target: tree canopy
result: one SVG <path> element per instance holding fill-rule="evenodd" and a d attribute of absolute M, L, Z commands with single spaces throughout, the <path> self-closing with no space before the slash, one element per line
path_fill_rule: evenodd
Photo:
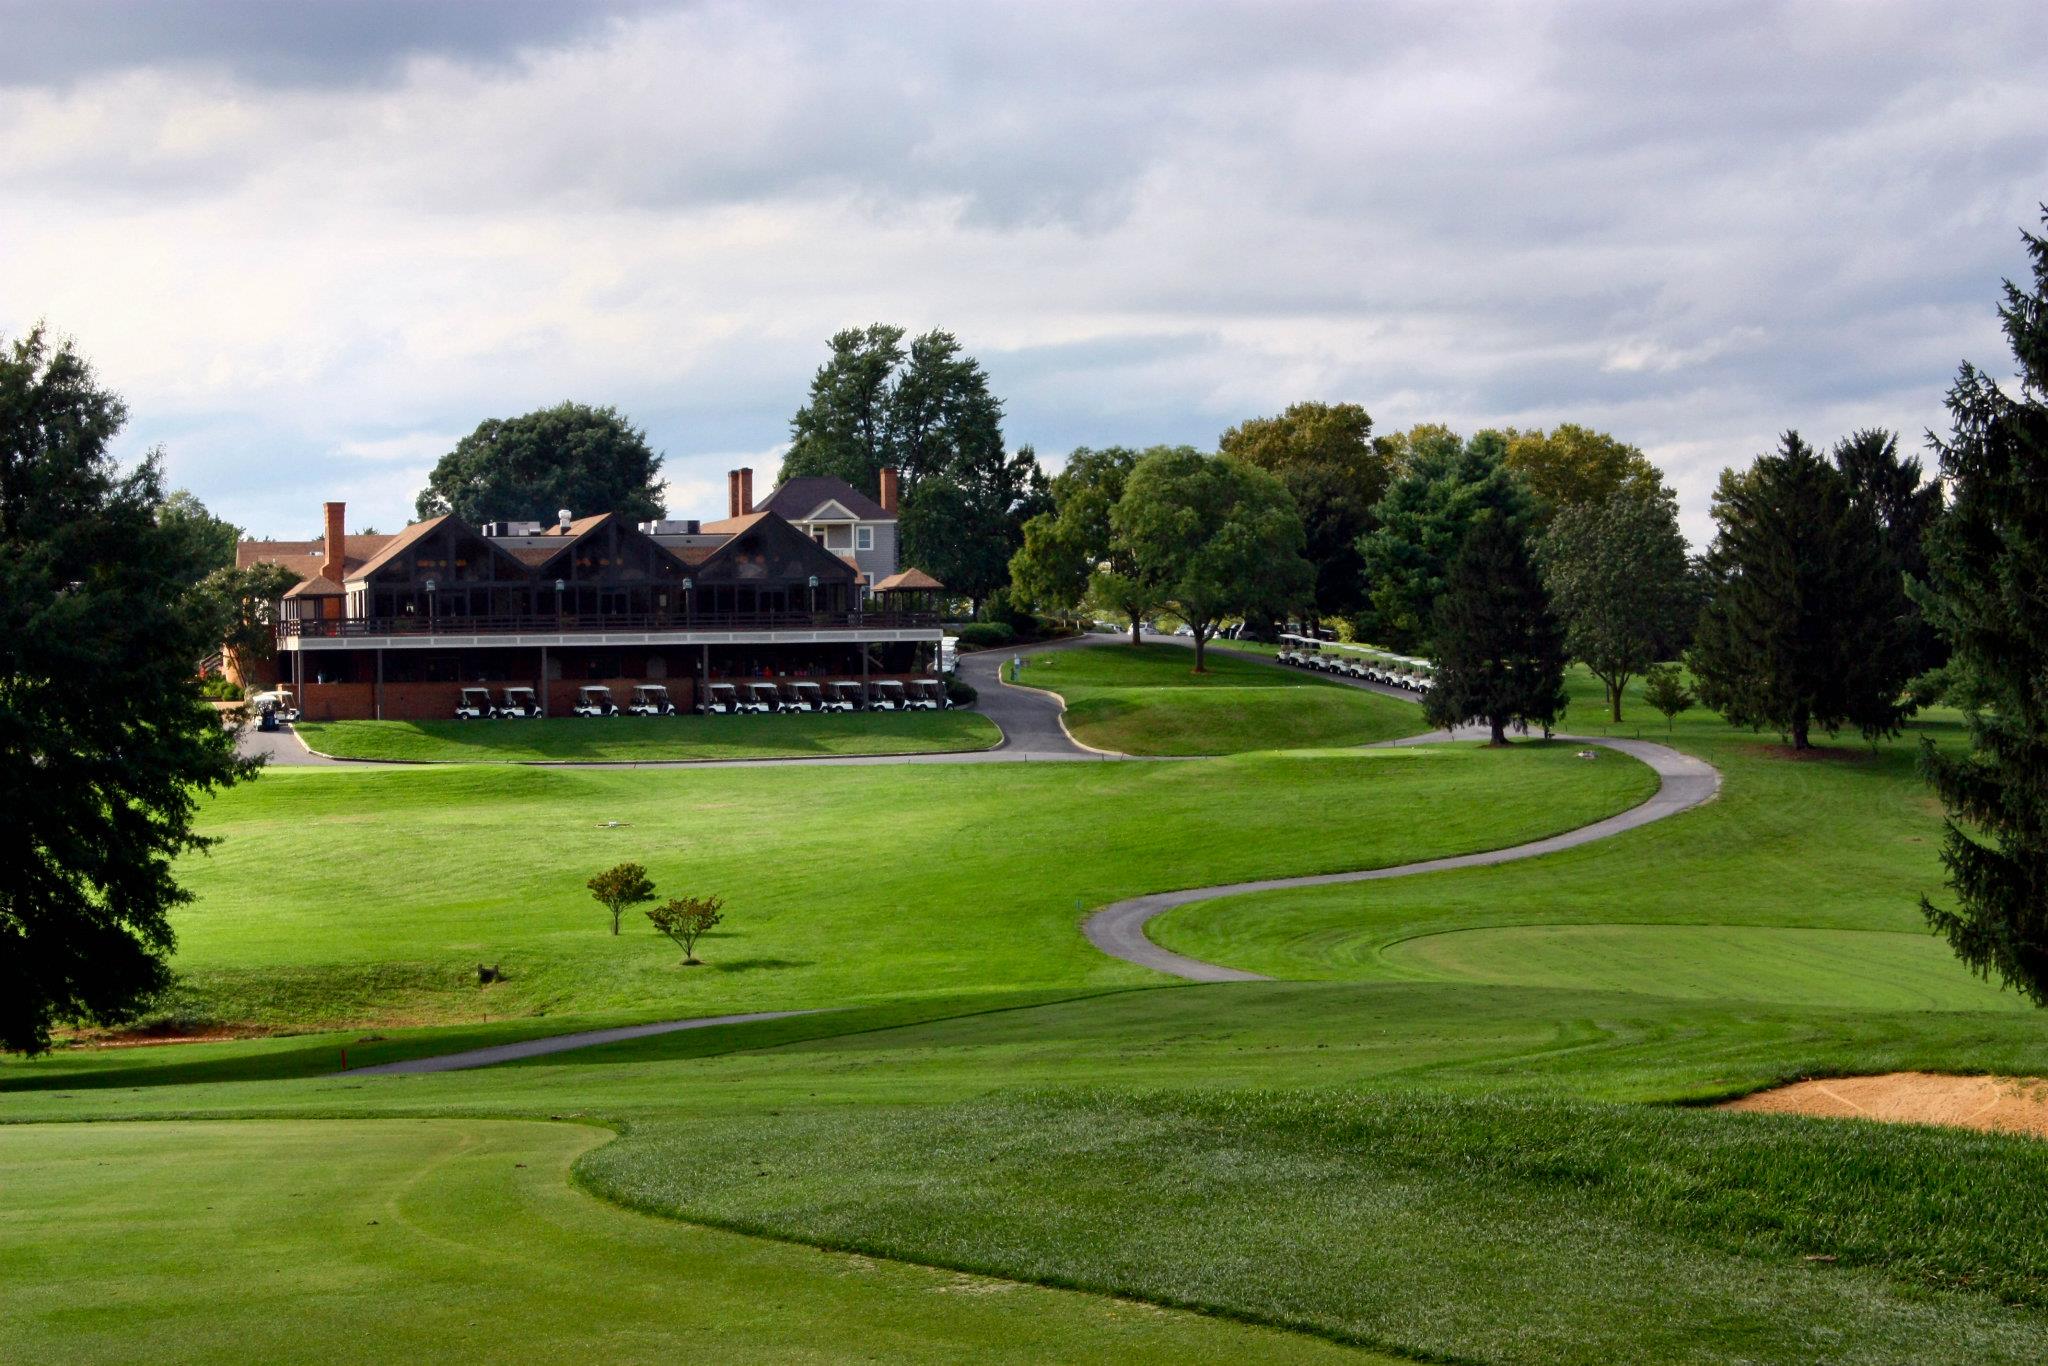
<path fill-rule="evenodd" d="M 1565 626 L 1567 647 L 1605 686 L 1611 721 L 1620 722 L 1622 695 L 1630 679 L 1677 652 L 1690 617 L 1697 613 L 1685 541 L 1678 524 L 1675 497 L 1659 483 L 1628 483 L 1598 502 L 1566 505 L 1557 510 L 1540 544 L 1540 557 L 1551 602 Z"/>
<path fill-rule="evenodd" d="M 1899 696 L 1913 668 L 1907 638 L 1911 608 L 1874 512 L 1851 496 L 1849 482 L 1793 432 L 1787 432 L 1777 453 L 1760 456 L 1747 472 L 1723 471 L 1712 509 L 1719 530 L 1706 562 L 1708 596 L 1688 659 L 1701 699 L 1735 724 L 1778 729 L 1799 749 L 1810 748 L 1810 730 L 1817 725 L 1833 734 L 1846 722 L 1870 737 L 1896 732 L 1905 713 Z"/>
<path fill-rule="evenodd" d="M 1436 604 L 1467 531 L 1482 513 L 1493 513 L 1521 528 L 1529 525 L 1536 511 L 1532 496 L 1505 464 L 1505 440 L 1497 433 L 1483 432 L 1467 443 L 1445 428 L 1418 428 L 1408 436 L 1406 464 L 1372 512 L 1379 525 L 1359 542 L 1369 605 L 1359 621 L 1359 634 L 1397 650 L 1427 649 L 1432 631 Z"/>
<path fill-rule="evenodd" d="M 1924 748 L 1925 768 L 1947 813 L 1943 855 L 1954 905 L 1921 904 L 1927 917 L 1965 963 L 2048 1006 L 2048 771 L 2048 238 L 2026 235 L 2034 276 L 2030 293 L 2008 282 L 2000 315 L 2020 372 L 2017 395 L 1966 363 L 1947 397 L 1953 432 L 1935 445 L 1954 500 L 1928 540 L 1933 591 L 1924 597 L 1931 619 L 1984 704 L 1970 713 L 1968 754 Z"/>
<path fill-rule="evenodd" d="M 1077 448 L 1047 487 L 1052 507 L 1023 523 L 1021 544 L 1010 563 L 1013 594 L 1027 605 L 1046 610 L 1069 611 L 1087 602 L 1124 614 L 1131 623 L 1133 644 L 1140 643 L 1142 618 L 1158 606 L 1153 588 L 1139 575 L 1131 551 L 1114 536 L 1112 514 L 1140 454 L 1123 446 L 1096 449 Z"/>
<path fill-rule="evenodd" d="M 1313 589 L 1313 571 L 1301 554 L 1305 541 L 1301 518 L 1277 477 L 1233 457 L 1206 455 L 1187 447 L 1162 447 L 1149 450 L 1136 464 L 1111 515 L 1115 539 L 1129 555 L 1135 576 L 1148 585 L 1159 602 L 1171 606 L 1193 631 L 1196 672 L 1205 670 L 1205 645 L 1220 620 L 1229 615 L 1278 615 L 1302 606 Z"/>
<path fill-rule="evenodd" d="M 991 593 L 1010 582 L 1010 558 L 1022 540 L 1024 524 L 1047 507 L 1046 480 L 1029 446 L 977 467 L 964 466 L 925 478 L 903 498 L 900 527 L 903 560 L 937 576 L 952 592 L 969 598 L 977 614 Z"/>
<path fill-rule="evenodd" d="M 1929 564 L 1926 539 L 1945 509 L 1940 483 L 1926 480 L 1919 458 L 1900 455 L 1896 436 L 1885 429 L 1862 429 L 1836 444 L 1831 453 L 1835 465 L 1848 482 L 1851 498 L 1867 507 L 1881 525 L 1894 567 L 1907 580 L 1909 597 L 1928 578 Z M 1914 673 L 1939 667 L 1946 658 L 1946 645 L 1914 606 L 1908 636 Z"/>
<path fill-rule="evenodd" d="M 1564 633 L 1552 612 L 1521 521 L 1505 510 L 1489 509 L 1478 515 L 1463 539 L 1434 612 L 1434 684 L 1424 698 L 1424 712 L 1432 724 L 1449 727 L 1477 720 L 1489 726 L 1491 744 L 1504 744 L 1509 724 L 1553 724 L 1566 707 Z"/>
<path fill-rule="evenodd" d="M 218 645 L 217 618 L 194 585 L 190 543 L 166 506 L 156 454 L 125 475 L 108 450 L 127 412 L 69 345 L 52 345 L 40 327 L 0 351 L 0 810 L 0 1022 L 0 1048 L 32 1052 L 47 1049 L 54 1025 L 131 1020 L 170 980 L 165 961 L 175 941 L 167 912 L 190 897 L 173 879 L 173 859 L 208 844 L 192 827 L 198 795 L 250 777 L 257 766 L 237 757 L 233 737 L 200 698 L 194 663 Z"/>
<path fill-rule="evenodd" d="M 420 518 L 451 513 L 471 523 L 500 519 L 550 521 L 564 507 L 579 516 L 613 511 L 636 521 L 664 516 L 664 486 L 660 476 L 662 458 L 649 447 L 645 434 L 614 409 L 567 402 L 512 418 L 486 420 L 437 463 L 415 505 Z"/>
<path fill-rule="evenodd" d="M 180 488 L 170 493 L 157 510 L 157 520 L 181 563 L 188 565 L 187 574 L 195 581 L 217 571 L 233 569 L 242 528 L 212 514 L 195 494 Z"/>
<path fill-rule="evenodd" d="M 1388 488 L 1393 468 L 1393 449 L 1374 443 L 1371 417 L 1357 404 L 1304 402 L 1291 405 L 1280 416 L 1251 419 L 1223 432 L 1218 450 L 1276 475 L 1293 499 L 1304 523 L 1307 557 L 1317 573 L 1312 605 L 1317 617 L 1353 616 L 1366 604 L 1358 542 L 1373 526 L 1372 509 Z"/>
<path fill-rule="evenodd" d="M 1626 487 L 1654 490 L 1663 486 L 1662 475 L 1640 449 L 1606 433 L 1571 423 L 1563 423 L 1550 430 L 1505 430 L 1505 464 L 1519 475 L 1540 504 L 1540 514 L 1546 517 L 1564 508 L 1601 503 Z"/>

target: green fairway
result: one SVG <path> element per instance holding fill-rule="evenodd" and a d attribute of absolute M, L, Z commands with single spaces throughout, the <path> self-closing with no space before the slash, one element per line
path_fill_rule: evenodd
<path fill-rule="evenodd" d="M 279 1028 L 481 1022 L 532 1015 L 654 1018 L 838 1005 L 897 994 L 936 995 L 1002 987 L 1111 985 L 1156 980 L 1148 971 L 1101 957 L 1077 932 L 1086 910 L 1136 893 L 1252 877 L 1336 870 L 1494 846 L 1574 827 L 1644 799 L 1655 777 L 1634 762 L 1582 766 L 1563 747 L 1523 746 L 1501 753 L 1445 749 L 1247 756 L 1205 764 L 1039 764 L 648 772 L 474 767 L 275 771 L 210 803 L 203 828 L 222 843 L 180 868 L 197 900 L 178 914 L 180 990 L 168 1011 L 184 1019 Z M 616 939 L 582 884 L 595 872 L 625 859 L 645 864 L 663 895 L 714 893 L 727 897 L 727 923 L 702 943 L 696 969 L 634 911 Z M 507 980 L 480 990 L 477 963 L 503 968 Z"/>
<path fill-rule="evenodd" d="M 1133 754 L 1182 756 L 1232 754 L 1264 749 L 1350 746 L 1415 735 L 1428 729 L 1417 706 L 1397 699 L 1221 653 L 1209 655 L 1206 674 L 1193 674 L 1193 650 L 1177 645 L 1120 643 L 1049 652 L 1030 657 L 1020 681 L 1061 695 L 1067 704 L 1064 723 L 1077 740 L 1097 748 Z"/>
<path fill-rule="evenodd" d="M 937 712 L 585 718 L 470 721 L 305 721 L 295 727 L 311 750 L 341 758 L 417 762 L 661 762 L 838 756 L 980 750 L 998 745 L 1002 735 L 992 722 L 971 710 Z"/>
<path fill-rule="evenodd" d="M 0 1129 L 0 1283 L 0 1359 L 17 1362 L 198 1361 L 845 1361 L 849 1352 L 901 1361 L 1048 1360 L 1334 1359 L 1338 1351 L 1314 1340 L 1188 1314 L 765 1242 L 633 1214 L 576 1190 L 567 1178 L 570 1161 L 610 1135 L 582 1125 L 431 1120 L 390 1122 L 97 1125 Z"/>

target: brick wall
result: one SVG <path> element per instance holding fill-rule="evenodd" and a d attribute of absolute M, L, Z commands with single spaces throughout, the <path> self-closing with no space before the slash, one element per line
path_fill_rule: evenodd
<path fill-rule="evenodd" d="M 383 720 L 451 719 L 464 685 L 459 683 L 385 682 L 383 686 Z M 299 701 L 306 720 L 375 719 L 377 685 L 369 682 L 319 684 L 308 682 Z M 550 717 L 570 717 L 579 686 L 598 682 L 612 687 L 613 701 L 623 709 L 630 702 L 632 687 L 644 679 L 557 680 L 549 684 L 546 711 Z M 671 700 L 682 711 L 694 707 L 694 686 L 690 679 L 659 680 L 668 687 Z M 500 698 L 503 685 L 489 685 L 494 702 Z"/>

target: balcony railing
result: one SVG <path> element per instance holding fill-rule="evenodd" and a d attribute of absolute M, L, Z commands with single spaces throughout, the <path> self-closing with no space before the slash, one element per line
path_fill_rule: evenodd
<path fill-rule="evenodd" d="M 937 612 L 859 610 L 834 612 L 587 614 L 492 616 L 435 615 L 398 617 L 287 620 L 277 623 L 278 638 L 361 638 L 403 636 L 462 636 L 506 634 L 613 633 L 705 631 L 838 630 L 936 628 L 941 620 Z"/>

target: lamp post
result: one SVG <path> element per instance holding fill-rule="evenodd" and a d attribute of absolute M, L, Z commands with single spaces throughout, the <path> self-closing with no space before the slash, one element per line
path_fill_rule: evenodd
<path fill-rule="evenodd" d="M 808 577 L 809 603 L 809 609 L 812 615 L 816 615 L 816 592 L 819 585 L 819 578 L 815 574 Z"/>
<path fill-rule="evenodd" d="M 436 622 L 435 597 L 437 586 L 436 579 L 428 578 L 423 585 L 428 598 L 429 608 L 430 633 L 434 632 L 437 628 Z"/>
<path fill-rule="evenodd" d="M 693 596 L 694 582 L 692 578 L 686 576 L 681 581 L 680 586 L 685 597 L 686 613 L 686 626 L 694 626 L 694 609 Z"/>
<path fill-rule="evenodd" d="M 558 630 L 560 629 L 563 607 L 563 597 L 566 587 L 565 579 L 558 578 L 555 582 L 554 586 L 556 598 L 556 610 Z"/>

